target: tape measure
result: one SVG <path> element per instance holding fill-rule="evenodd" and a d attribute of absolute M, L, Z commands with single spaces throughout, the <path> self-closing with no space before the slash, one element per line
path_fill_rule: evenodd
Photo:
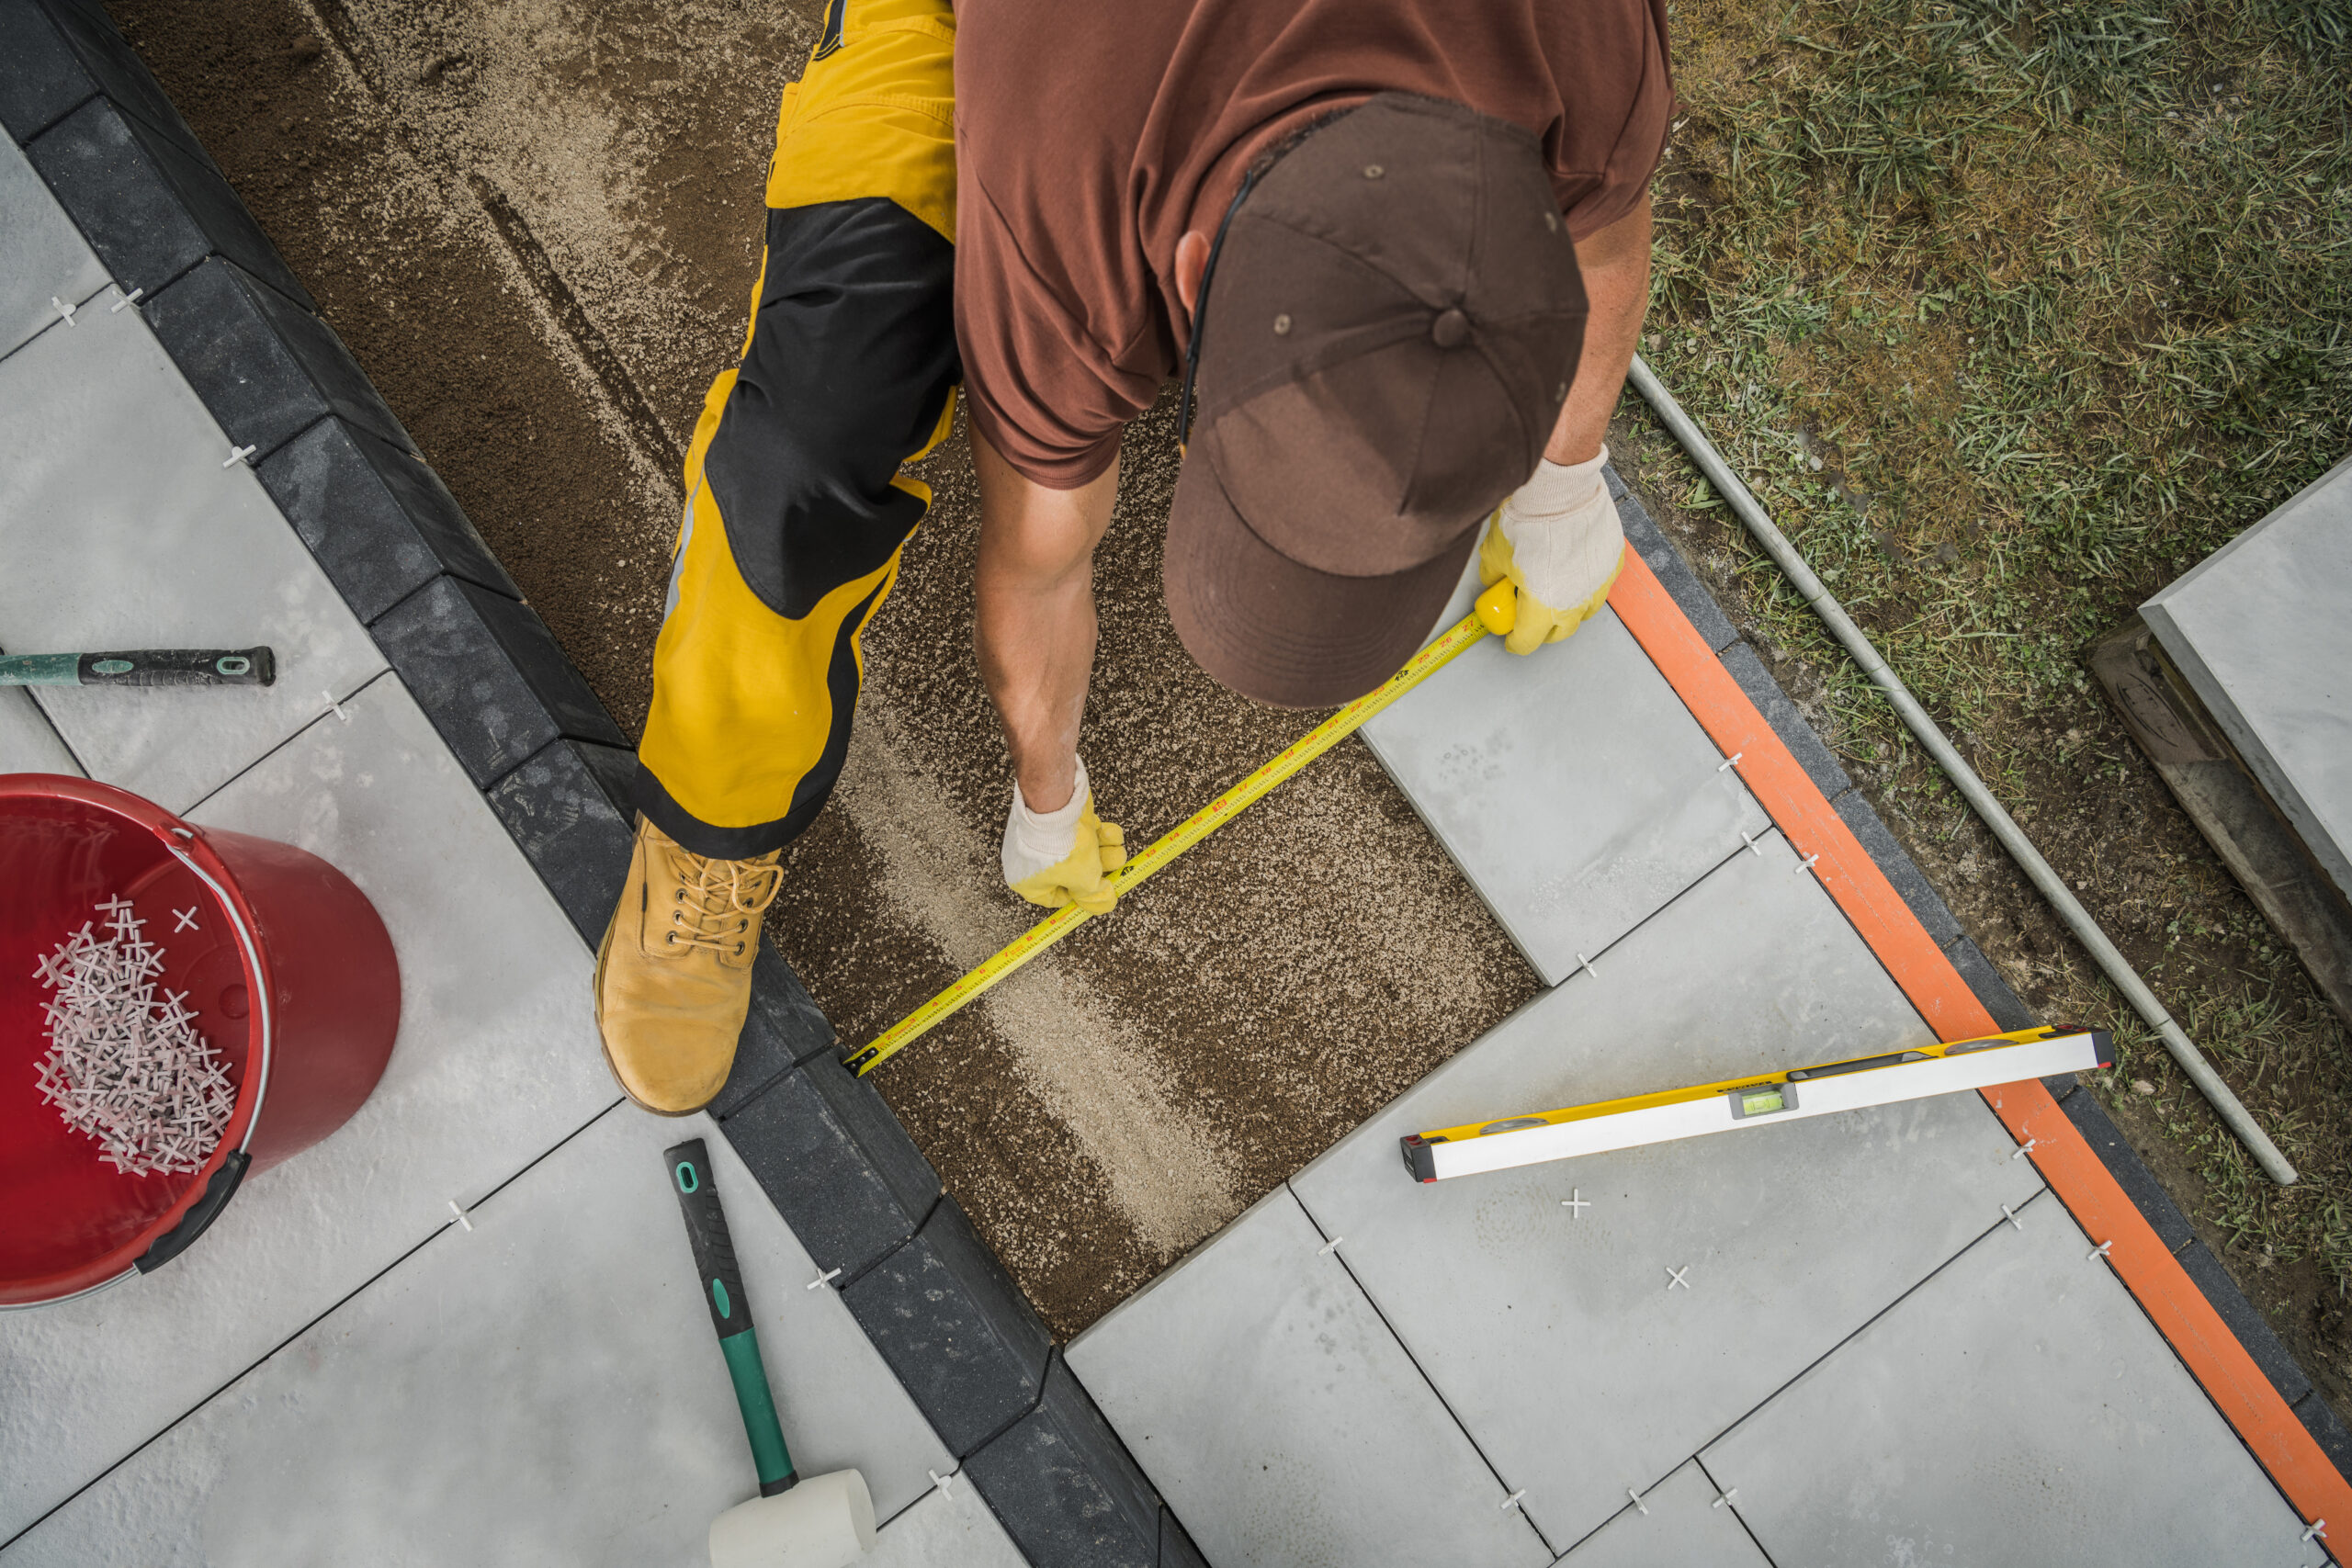
<path fill-rule="evenodd" d="M 1512 606 L 1507 581 L 1482 595 L 1477 610 L 1423 648 L 1404 668 L 1379 687 L 1339 710 L 1297 741 L 1130 860 L 1113 878 L 1122 897 L 1484 637 L 1489 628 L 1507 633 Z M 862 1077 L 1048 948 L 1090 917 L 1074 905 L 1059 908 L 845 1060 L 854 1072 Z"/>
<path fill-rule="evenodd" d="M 2104 1031 L 2044 1026 L 1996 1035 L 1891 1053 L 1406 1135 L 1399 1140 L 1408 1169 L 1422 1182 L 1864 1108 L 2063 1073 L 2110 1066 L 2114 1059 L 2111 1036 Z"/>

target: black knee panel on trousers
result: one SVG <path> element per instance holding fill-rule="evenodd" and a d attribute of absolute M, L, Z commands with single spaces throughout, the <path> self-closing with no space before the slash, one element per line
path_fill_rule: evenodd
<path fill-rule="evenodd" d="M 705 461 L 704 474 L 725 525 L 730 553 L 747 586 L 776 614 L 806 617 L 827 592 L 882 567 L 922 519 L 923 502 L 889 483 L 909 454 L 926 445 L 958 376 L 952 306 L 953 247 L 937 231 L 890 199 L 877 197 L 769 211 L 765 268 L 748 352 Z"/>

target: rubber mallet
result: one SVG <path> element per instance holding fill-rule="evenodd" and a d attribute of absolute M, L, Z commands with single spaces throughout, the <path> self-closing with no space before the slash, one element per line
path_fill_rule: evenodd
<path fill-rule="evenodd" d="M 704 1300 L 719 1339 L 759 1476 L 761 1495 L 723 1512 L 711 1525 L 708 1540 L 712 1568 L 842 1568 L 871 1549 L 877 1535 L 870 1494 L 861 1472 L 852 1468 L 804 1479 L 797 1475 L 783 1437 L 705 1143 L 697 1137 L 665 1150 L 665 1162 L 682 1209 Z"/>

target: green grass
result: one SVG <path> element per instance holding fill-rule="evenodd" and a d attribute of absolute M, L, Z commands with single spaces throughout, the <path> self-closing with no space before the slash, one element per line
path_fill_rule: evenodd
<path fill-rule="evenodd" d="M 2143 771 L 2088 679 L 2085 649 L 2153 592 L 2352 451 L 2352 6 L 2346 4 L 1845 0 L 1673 0 L 1678 85 L 1687 110 L 1658 185 L 1659 240 L 1646 356 L 2030 832 L 2083 834 L 2080 786 Z M 2352 1288 L 2352 1111 L 2343 1103 L 2352 1050 L 2293 958 L 2226 884 L 2185 867 L 2149 977 L 2309 1176 L 2287 1192 L 2268 1186 L 2083 963 L 2062 964 L 2079 1005 L 2118 1024 L 2129 1058 L 2118 1082 L 2145 1077 L 2158 1093 L 2124 1099 L 2188 1157 L 2206 1188 L 2201 1215 L 2252 1252 L 2312 1260 L 2338 1295 Z M 1817 672 L 1834 744 L 1859 761 L 1915 834 L 1966 833 L 1957 797 L 1922 762 L 1886 706 L 1736 528 L 1727 566 L 1760 637 Z M 1720 509 L 1702 480 L 1661 459 L 1647 468 L 1686 509 Z"/>

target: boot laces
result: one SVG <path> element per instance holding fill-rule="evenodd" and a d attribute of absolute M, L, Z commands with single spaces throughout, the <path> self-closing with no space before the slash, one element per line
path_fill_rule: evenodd
<path fill-rule="evenodd" d="M 671 852 L 673 895 L 668 945 L 707 948 L 716 954 L 740 956 L 748 945 L 750 931 L 780 889 L 781 873 L 777 852 L 752 860 L 720 860 L 673 847 Z"/>

